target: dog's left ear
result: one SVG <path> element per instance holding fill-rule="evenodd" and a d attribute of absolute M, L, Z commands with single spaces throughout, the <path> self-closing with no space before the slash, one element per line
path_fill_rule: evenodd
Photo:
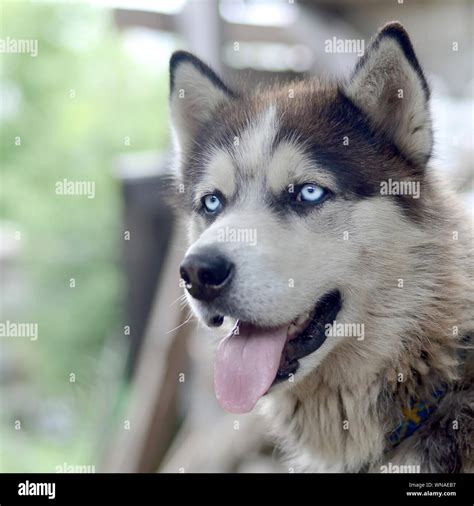
<path fill-rule="evenodd" d="M 235 97 L 235 93 L 227 87 L 212 69 L 192 54 L 184 51 L 178 51 L 172 54 L 170 62 L 170 102 L 171 120 L 181 151 L 185 151 L 189 148 L 201 125 L 211 117 L 211 113 L 221 104 Z"/>
<path fill-rule="evenodd" d="M 393 22 L 384 26 L 358 64 L 345 90 L 346 95 L 366 114 L 374 127 L 383 129 L 407 158 L 419 164 L 424 164 L 428 161 L 432 147 L 432 134 L 429 107 L 429 87 L 416 57 L 408 35 L 402 25 L 397 22 Z"/>

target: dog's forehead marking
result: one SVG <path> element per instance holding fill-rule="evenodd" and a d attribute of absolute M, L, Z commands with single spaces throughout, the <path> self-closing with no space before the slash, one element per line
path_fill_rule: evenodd
<path fill-rule="evenodd" d="M 217 189 L 228 197 L 234 194 L 236 190 L 235 175 L 235 170 L 231 155 L 226 150 L 215 148 L 209 156 L 204 176 L 196 188 L 196 192 L 199 196 L 207 192 L 211 192 Z"/>
<path fill-rule="evenodd" d="M 234 140 L 234 157 L 236 164 L 242 176 L 249 177 L 263 172 L 268 165 L 271 156 L 273 144 L 278 131 L 277 107 L 273 104 L 269 106 L 254 119 L 249 122 L 246 127 L 240 132 L 240 136 Z"/>
<path fill-rule="evenodd" d="M 249 183 L 256 176 L 262 176 L 257 179 L 262 181 L 269 166 L 272 154 L 272 148 L 278 129 L 277 110 L 274 105 L 270 105 L 253 118 L 248 120 L 235 138 L 230 139 L 232 148 L 214 146 L 205 158 L 205 170 L 203 176 L 195 188 L 195 194 L 197 198 L 208 192 L 217 189 L 229 198 L 237 191 L 237 178 L 245 180 Z"/>
<path fill-rule="evenodd" d="M 304 146 L 296 140 L 281 140 L 275 147 L 275 142 L 281 122 L 277 115 L 277 107 L 273 104 L 265 109 L 252 120 L 247 121 L 246 125 L 232 141 L 232 148 L 220 147 L 214 147 L 208 155 L 204 175 L 196 188 L 196 195 L 201 197 L 204 193 L 219 189 L 225 196 L 230 197 L 235 194 L 239 185 L 239 179 L 245 181 L 246 193 L 256 194 L 252 189 L 254 185 L 250 184 L 252 179 L 256 180 L 260 189 L 265 185 L 273 194 L 277 195 L 291 184 L 311 182 L 334 189 L 335 185 L 335 179 L 329 172 L 318 167 L 304 150 Z"/>
<path fill-rule="evenodd" d="M 281 141 L 275 149 L 272 157 L 266 171 L 267 179 L 267 183 L 270 189 L 274 194 L 278 194 L 291 184 L 306 183 L 316 183 L 324 187 L 334 189 L 336 186 L 335 178 L 327 171 L 320 168 L 309 157 L 304 151 L 303 147 L 295 141 Z"/>

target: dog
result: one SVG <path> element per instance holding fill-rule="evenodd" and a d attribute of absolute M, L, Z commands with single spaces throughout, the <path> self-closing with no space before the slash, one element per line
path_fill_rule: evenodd
<path fill-rule="evenodd" d="M 472 336 L 472 238 L 465 213 L 458 199 L 428 166 L 433 147 L 429 87 L 406 30 L 397 22 L 388 23 L 379 31 L 347 80 L 331 82 L 310 78 L 252 90 L 227 84 L 208 66 L 189 52 L 176 51 L 170 59 L 170 107 L 179 206 L 188 223 L 190 243 L 179 270 L 188 303 L 199 320 L 218 332 L 229 326 L 216 348 L 214 379 L 217 401 L 230 413 L 246 413 L 257 407 L 263 413 L 292 470 L 308 472 L 473 472 L 474 405 Z"/>

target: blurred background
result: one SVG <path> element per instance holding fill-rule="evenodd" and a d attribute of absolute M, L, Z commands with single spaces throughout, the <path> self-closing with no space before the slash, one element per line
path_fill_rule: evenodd
<path fill-rule="evenodd" d="M 174 49 L 188 49 L 209 63 L 231 83 L 236 78 L 250 87 L 259 82 L 296 78 L 305 73 L 346 76 L 359 57 L 357 53 L 326 52 L 328 39 L 363 40 L 366 47 L 378 27 L 396 18 L 406 26 L 433 89 L 432 111 L 437 142 L 432 166 L 450 180 L 471 210 L 473 205 L 473 5 L 472 1 L 334 0 L 317 1 L 289 0 L 104 0 L 76 2 L 2 1 L 0 5 L 0 119 L 1 123 L 0 228 L 0 321 L 4 329 L 0 338 L 0 472 L 227 472 L 292 471 L 280 464 L 278 450 L 272 446 L 257 415 L 227 415 L 217 406 L 212 389 L 212 362 L 205 328 L 199 327 L 181 302 L 177 268 L 185 248 L 182 230 L 165 201 L 164 178 L 169 170 L 170 148 L 167 102 L 169 57 Z M 38 332 L 14 335 L 22 322 Z"/>

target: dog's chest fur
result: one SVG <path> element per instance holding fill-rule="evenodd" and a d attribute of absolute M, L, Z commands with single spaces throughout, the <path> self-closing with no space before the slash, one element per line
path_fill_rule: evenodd
<path fill-rule="evenodd" d="M 269 401 L 263 409 L 268 412 L 275 435 L 281 443 L 282 448 L 288 459 L 288 470 L 312 472 L 358 472 L 368 462 L 378 458 L 383 450 L 384 442 L 384 434 L 380 417 L 375 408 L 378 388 L 374 385 L 366 390 L 353 390 L 339 386 L 333 386 L 321 381 L 311 394 L 302 392 L 282 392 Z"/>
<path fill-rule="evenodd" d="M 407 469 L 411 472 L 472 472 L 474 468 L 474 443 L 471 436 L 474 408 L 474 393 L 472 388 L 474 361 L 469 345 L 467 351 L 449 350 L 436 351 L 436 345 L 427 352 L 432 358 L 430 374 L 419 377 L 423 367 L 414 360 L 409 366 L 413 374 L 402 388 L 390 379 L 399 366 L 388 368 L 372 375 L 353 377 L 351 382 L 338 382 L 339 371 L 332 364 L 318 374 L 290 390 L 281 390 L 262 402 L 262 410 L 286 458 L 289 472 L 381 472 L 394 466 Z M 429 391 L 428 384 L 450 382 L 452 386 L 437 405 L 435 411 L 417 431 L 398 445 L 392 447 L 387 437 L 400 420 L 401 410 L 416 389 Z M 443 377 L 436 369 L 436 363 L 445 364 L 450 361 L 452 365 Z"/>

